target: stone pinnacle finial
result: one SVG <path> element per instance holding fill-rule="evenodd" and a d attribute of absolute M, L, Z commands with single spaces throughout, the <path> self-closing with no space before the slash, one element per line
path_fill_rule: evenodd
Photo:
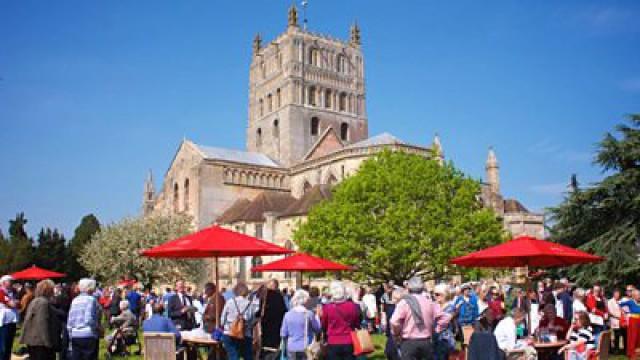
<path fill-rule="evenodd" d="M 435 156 L 436 156 L 439 163 L 442 164 L 444 163 L 444 154 L 439 135 L 436 133 L 434 137 L 433 143 L 432 145 Z"/>
<path fill-rule="evenodd" d="M 262 41 L 261 37 L 259 33 L 257 33 L 254 39 L 253 44 L 253 52 L 254 56 L 258 55 L 259 52 L 261 48 L 261 41 Z"/>
<path fill-rule="evenodd" d="M 298 18 L 297 9 L 295 5 L 293 5 L 289 8 L 288 15 L 288 26 L 291 27 L 298 27 Z"/>
<path fill-rule="evenodd" d="M 356 21 L 355 23 L 351 26 L 350 33 L 350 43 L 355 46 L 360 46 L 361 44 L 361 36 L 360 29 Z"/>
<path fill-rule="evenodd" d="M 487 168 L 492 167 L 498 167 L 498 163 L 497 158 L 494 151 L 493 147 L 491 146 L 489 149 L 487 158 L 486 165 Z"/>

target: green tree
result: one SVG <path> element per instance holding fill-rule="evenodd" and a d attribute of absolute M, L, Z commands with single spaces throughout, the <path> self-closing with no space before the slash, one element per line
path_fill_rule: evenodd
<path fill-rule="evenodd" d="M 640 114 L 629 116 L 629 125 L 621 124 L 616 127 L 619 137 L 608 132 L 599 144 L 594 163 L 601 167 L 605 176 L 603 180 L 585 188 L 580 188 L 576 180 L 572 181 L 572 189 L 559 206 L 551 209 L 551 236 L 553 240 L 567 245 L 579 247 L 587 251 L 603 256 L 605 260 L 601 264 L 571 267 L 568 272 L 581 286 L 599 282 L 608 286 L 635 283 L 640 275 L 640 262 L 638 258 L 640 243 Z"/>
<path fill-rule="evenodd" d="M 75 229 L 73 238 L 71 240 L 66 250 L 67 254 L 66 271 L 68 275 L 73 281 L 88 276 L 88 270 L 78 261 L 86 244 L 90 242 L 91 238 L 100 230 L 100 224 L 95 215 L 90 214 L 83 217 L 80 224 Z"/>
<path fill-rule="evenodd" d="M 11 260 L 9 249 L 9 244 L 7 240 L 0 229 L 0 274 L 4 274 L 9 273 L 10 265 L 10 258 Z"/>
<path fill-rule="evenodd" d="M 25 228 L 27 221 L 23 213 L 19 213 L 14 220 L 10 220 L 9 235 L 10 235 L 8 244 L 10 257 L 9 261 L 8 272 L 13 272 L 21 270 L 33 264 L 33 244 L 32 239 L 28 237 Z"/>
<path fill-rule="evenodd" d="M 433 279 L 443 277 L 462 269 L 455 269 L 447 264 L 450 259 L 500 242 L 504 236 L 502 225 L 492 210 L 483 208 L 479 199 L 480 183 L 466 176 L 449 163 L 443 165 L 422 156 L 400 152 L 384 151 L 375 157 L 364 162 L 357 173 L 341 182 L 334 190 L 332 198 L 315 206 L 310 212 L 307 221 L 300 225 L 294 235 L 294 239 L 301 249 L 323 257 L 354 266 L 355 270 L 349 275 L 360 281 L 404 280 L 415 275 Z"/>
<path fill-rule="evenodd" d="M 66 241 L 63 235 L 59 233 L 57 229 L 52 230 L 49 228 L 42 228 L 38 235 L 37 246 L 35 250 L 35 264 L 46 269 L 61 272 L 66 271 L 65 263 L 66 253 Z"/>
<path fill-rule="evenodd" d="M 168 216 L 157 216 L 138 218 L 129 218 L 102 228 L 83 249 L 79 262 L 92 274 L 107 282 L 114 282 L 124 276 L 132 276 L 146 284 L 151 284 L 155 281 L 173 282 L 181 277 L 198 283 L 202 276 L 209 273 L 203 260 L 178 260 L 149 258 L 140 256 L 140 251 L 182 236 L 192 232 L 192 217 L 182 214 Z"/>

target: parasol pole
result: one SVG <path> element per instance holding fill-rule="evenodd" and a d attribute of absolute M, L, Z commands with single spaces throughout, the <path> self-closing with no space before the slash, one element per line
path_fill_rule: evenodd
<path fill-rule="evenodd" d="M 215 278 L 216 290 L 214 294 L 215 307 L 216 315 L 215 313 L 216 319 L 216 327 L 220 328 L 219 315 L 220 310 L 219 308 L 220 304 L 219 303 L 219 295 L 218 295 L 220 290 L 219 285 L 219 270 L 218 257 L 214 257 L 215 267 Z"/>

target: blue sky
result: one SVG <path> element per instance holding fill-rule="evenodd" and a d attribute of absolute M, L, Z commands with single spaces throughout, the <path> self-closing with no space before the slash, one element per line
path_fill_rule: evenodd
<path fill-rule="evenodd" d="M 60 227 L 69 236 L 84 214 L 94 212 L 104 224 L 139 212 L 143 181 L 149 168 L 155 171 L 157 186 L 183 136 L 206 145 L 243 148 L 246 118 L 248 71 L 253 36 L 259 31 L 265 39 L 272 39 L 286 27 L 286 11 L 292 1 L 57 1 L 0 1 L 0 228 L 6 233 L 9 219 L 22 210 L 29 220 L 28 231 L 33 234 L 42 226 Z M 483 177 L 487 148 L 494 145 L 501 167 L 502 192 L 508 197 L 520 198 L 529 209 L 540 210 L 558 203 L 571 173 L 577 173 L 581 183 L 597 181 L 602 174 L 590 164 L 596 142 L 627 114 L 640 110 L 640 1 L 434 1 L 309 0 L 309 29 L 345 38 L 354 18 L 361 25 L 367 81 L 367 103 L 371 135 L 387 131 L 411 143 L 426 144 L 439 132 L 447 158 L 474 177 Z"/>

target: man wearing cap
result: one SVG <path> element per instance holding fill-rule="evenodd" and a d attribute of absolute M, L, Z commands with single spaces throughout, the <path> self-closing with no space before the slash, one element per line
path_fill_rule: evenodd
<path fill-rule="evenodd" d="M 423 281 L 417 277 L 409 279 L 407 286 L 410 293 L 399 301 L 393 314 L 390 321 L 392 332 L 395 338 L 399 338 L 401 358 L 413 360 L 424 359 L 433 359 L 432 337 L 435 323 L 435 331 L 439 332 L 446 328 L 451 317 L 442 311 L 438 305 L 423 295 L 424 287 Z"/>
<path fill-rule="evenodd" d="M 0 360 L 10 360 L 12 351 L 12 346 L 16 331 L 16 325 L 18 321 L 18 308 L 19 304 L 16 299 L 15 294 L 11 286 L 13 279 L 10 275 L 5 275 L 0 278 Z"/>

